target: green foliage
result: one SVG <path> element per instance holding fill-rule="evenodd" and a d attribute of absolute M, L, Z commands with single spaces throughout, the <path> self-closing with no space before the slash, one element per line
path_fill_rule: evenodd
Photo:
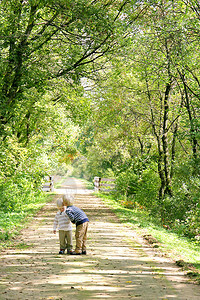
<path fill-rule="evenodd" d="M 91 177 L 93 177 L 89 170 L 89 167 L 84 156 L 79 156 L 81 157 L 77 157 L 73 162 L 73 168 L 72 175 L 79 178 L 83 178 L 87 180 L 92 180 L 93 178 Z"/>
<path fill-rule="evenodd" d="M 116 194 L 126 207 L 146 209 L 147 213 L 158 218 L 165 225 L 179 230 L 184 234 L 194 238 L 199 235 L 199 137 L 199 72 L 200 68 L 199 51 L 199 17 L 194 3 L 179 1 L 170 2 L 156 1 L 139 2 L 131 1 L 75 1 L 69 0 L 39 1 L 14 2 L 0 1 L 0 8 L 0 51 L 0 137 L 0 208 L 7 213 L 20 210 L 25 202 L 28 206 L 36 196 L 44 176 L 57 172 L 64 175 L 72 161 L 75 175 L 92 181 L 95 176 L 116 178 Z"/>
<path fill-rule="evenodd" d="M 48 169 L 43 167 L 44 161 L 42 166 L 41 161 L 38 156 L 40 154 L 39 149 L 34 148 L 35 152 L 33 152 L 29 149 L 21 147 L 16 141 L 16 140 L 8 136 L 7 143 L 1 145 L 2 154 L 1 158 L 0 187 L 0 210 L 6 212 L 19 211 L 22 205 L 27 204 L 34 200 L 40 193 L 39 189 L 38 189 L 41 185 L 43 176 L 44 176 Z"/>
<path fill-rule="evenodd" d="M 121 194 L 126 198 L 137 193 L 138 187 L 139 176 L 138 175 L 134 173 L 133 169 L 127 169 L 127 170 L 122 172 L 117 176 L 116 181 L 116 188 L 117 192 Z"/>
<path fill-rule="evenodd" d="M 141 207 L 147 211 L 166 227 L 180 229 L 183 234 L 193 238 L 198 237 L 199 215 L 199 100 L 199 57 L 196 53 L 199 49 L 199 23 L 195 7 L 187 2 L 180 1 L 168 2 L 157 1 L 147 3 L 139 18 L 133 19 L 142 8 L 141 3 L 134 3 L 134 14 L 129 4 L 125 7 L 126 17 L 130 20 L 127 30 L 130 34 L 117 40 L 119 47 L 115 54 L 106 66 L 105 72 L 99 72 L 98 82 L 92 81 L 90 85 L 95 87 L 90 95 L 91 101 L 91 114 L 89 123 L 84 126 L 82 134 L 84 138 L 79 146 L 84 155 L 79 166 L 82 171 L 82 175 L 90 179 L 95 176 L 106 177 L 107 171 L 111 169 L 116 179 L 116 198 L 123 202 L 124 206 L 131 208 Z M 87 135 L 90 129 L 91 136 Z M 98 83 L 97 87 L 93 83 Z"/>
<path fill-rule="evenodd" d="M 1 74 L 0 79 L 0 96 L 1 100 L 0 107 L 0 135 L 6 135 L 4 125 L 11 124 L 13 134 L 18 130 L 22 138 L 27 137 L 27 128 L 28 134 L 34 132 L 35 109 L 35 103 L 47 93 L 57 95 L 50 101 L 54 104 L 58 101 L 66 103 L 69 98 L 71 103 L 67 103 L 73 112 L 73 118 L 82 123 L 86 110 L 86 106 L 83 98 L 76 101 L 71 95 L 70 88 L 74 96 L 75 89 L 79 86 L 83 77 L 89 76 L 93 73 L 94 63 L 110 49 L 112 48 L 117 32 L 115 29 L 115 23 L 121 23 L 118 13 L 122 5 L 120 1 L 114 4 L 101 1 L 88 3 L 86 0 L 70 1 L 56 0 L 58 1 L 27 1 L 22 3 L 18 1 L 0 1 L 0 8 L 1 19 L 0 24 L 0 34 L 1 38 L 0 49 L 1 56 L 0 65 Z M 23 113 L 20 117 L 20 109 L 23 109 Z M 78 108 L 79 112 L 73 110 Z M 81 107 L 83 111 L 81 115 Z"/>
<path fill-rule="evenodd" d="M 32 194 L 31 202 L 30 200 L 28 204 L 27 202 L 20 203 L 20 206 L 16 206 L 13 210 L 9 211 L 4 211 L 0 210 L 0 236 L 1 242 L 0 247 L 4 246 L 4 243 L 8 243 L 11 239 L 16 237 L 20 232 L 20 231 L 26 222 L 30 220 L 42 206 L 44 206 L 48 201 L 52 200 L 52 196 L 50 195 L 45 195 L 45 194 L 38 191 L 37 193 Z"/>
<path fill-rule="evenodd" d="M 173 230 L 181 235 L 186 236 L 190 238 L 196 242 L 198 245 L 200 242 L 200 230 L 199 226 L 200 222 L 200 207 L 198 206 L 195 208 L 185 212 L 184 218 L 180 219 L 177 218 L 172 225 Z"/>
<path fill-rule="evenodd" d="M 72 124 L 70 120 L 66 119 L 63 107 L 58 105 L 55 107 L 49 105 L 47 109 L 44 104 L 43 109 L 43 113 L 46 111 L 42 119 L 36 120 L 34 125 L 36 130 L 29 136 L 28 143 L 24 143 L 21 139 L 20 143 L 17 137 L 9 132 L 9 128 L 7 125 L 8 136 L 1 141 L 0 148 L 0 210 L 6 213 L 13 212 L 19 212 L 22 206 L 32 203 L 39 197 L 41 192 L 40 189 L 43 182 L 44 176 L 54 174 L 64 163 L 65 167 L 61 169 L 66 171 L 66 165 L 70 163 L 72 159 L 76 154 L 76 149 L 74 146 L 74 141 L 77 135 L 77 127 Z M 37 104 L 39 109 L 41 102 Z"/>
<path fill-rule="evenodd" d="M 23 203 L 30 203 L 35 197 L 35 193 L 37 196 L 38 192 L 34 192 L 33 188 L 33 184 L 31 178 L 24 178 L 23 176 L 19 177 L 15 176 L 15 178 L 9 179 L 2 185 L 0 185 L 0 196 L 1 198 L 0 209 L 4 211 L 5 212 L 15 211 L 19 211 Z"/>
<path fill-rule="evenodd" d="M 151 164 L 148 168 L 144 170 L 139 180 L 137 192 L 135 196 L 135 201 L 139 203 L 141 205 L 145 207 L 150 211 L 155 211 L 160 208 L 158 208 L 158 189 L 160 185 L 160 180 L 158 175 L 155 171 L 155 165 Z"/>

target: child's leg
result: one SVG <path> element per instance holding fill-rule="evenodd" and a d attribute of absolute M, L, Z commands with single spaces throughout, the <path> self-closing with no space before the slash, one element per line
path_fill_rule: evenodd
<path fill-rule="evenodd" d="M 66 248 L 65 233 L 65 231 L 63 230 L 59 230 L 59 236 L 60 246 L 60 250 L 65 250 Z"/>
<path fill-rule="evenodd" d="M 87 235 L 88 226 L 88 222 L 83 223 L 85 224 L 85 232 L 83 237 L 82 250 L 82 251 L 86 251 L 86 247 Z"/>
<path fill-rule="evenodd" d="M 66 230 L 65 235 L 67 242 L 67 249 L 68 251 L 72 251 L 73 246 L 72 243 L 72 230 L 68 231 L 67 232 Z"/>
<path fill-rule="evenodd" d="M 75 239 L 76 237 L 76 247 L 75 252 L 78 253 L 82 253 L 82 248 L 84 233 L 85 233 L 84 226 L 85 223 L 81 224 L 76 227 Z"/>

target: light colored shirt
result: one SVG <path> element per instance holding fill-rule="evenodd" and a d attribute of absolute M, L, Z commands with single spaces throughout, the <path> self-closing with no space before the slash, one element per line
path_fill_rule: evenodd
<path fill-rule="evenodd" d="M 58 226 L 58 230 L 62 230 L 67 231 L 72 230 L 72 226 L 71 222 L 69 218 L 66 214 L 67 213 L 63 212 L 58 211 L 55 216 L 53 227 L 53 231 L 54 229 L 55 231 Z"/>

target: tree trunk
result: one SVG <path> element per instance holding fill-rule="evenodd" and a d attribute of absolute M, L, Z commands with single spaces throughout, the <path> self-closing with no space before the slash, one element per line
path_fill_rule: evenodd
<path fill-rule="evenodd" d="M 161 142 L 160 135 L 161 137 L 161 127 L 160 129 L 158 133 L 157 133 L 155 121 L 154 114 L 151 101 L 151 97 L 148 85 L 148 81 L 146 79 L 147 92 L 150 104 L 150 110 L 151 114 L 152 126 L 153 132 L 155 136 L 157 141 L 158 151 L 158 173 L 160 178 L 161 184 L 159 190 L 159 201 L 162 208 L 163 196 L 164 198 L 164 192 L 166 184 L 163 168 L 162 166 L 163 162 L 163 154 Z"/>
<path fill-rule="evenodd" d="M 172 152 L 171 157 L 171 167 L 170 178 L 172 179 L 174 171 L 175 154 L 175 147 L 177 134 L 178 128 L 178 123 L 176 123 L 175 126 L 173 134 L 172 145 L 171 152 L 172 150 L 171 154 Z"/>
<path fill-rule="evenodd" d="M 171 87 L 171 83 L 168 83 L 166 86 L 165 94 L 164 99 L 164 107 L 163 124 L 163 128 L 162 141 L 163 149 L 164 167 L 165 179 L 166 185 L 164 193 L 165 195 L 169 195 L 172 196 L 171 180 L 170 176 L 169 157 L 168 144 L 168 140 L 167 136 L 168 130 L 167 126 L 168 124 L 169 103 L 169 95 Z"/>
<path fill-rule="evenodd" d="M 191 108 L 191 106 L 188 93 L 187 88 L 184 77 L 183 75 L 181 76 L 184 87 L 185 99 L 186 108 L 188 113 L 190 124 L 190 135 L 192 146 L 193 157 L 196 162 L 197 158 L 197 147 L 198 143 L 196 137 L 196 131 L 194 123 L 195 118 L 193 118 Z"/>

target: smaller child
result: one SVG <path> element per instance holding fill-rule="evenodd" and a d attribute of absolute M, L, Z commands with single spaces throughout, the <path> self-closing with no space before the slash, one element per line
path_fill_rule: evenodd
<path fill-rule="evenodd" d="M 66 211 L 65 211 L 72 223 L 76 224 L 76 230 L 75 234 L 76 242 L 76 246 L 75 251 L 74 251 L 69 254 L 75 255 L 79 255 L 83 254 L 86 255 L 86 246 L 87 234 L 88 224 L 89 220 L 86 215 L 82 210 L 77 207 L 73 205 L 74 200 L 73 196 L 64 195 L 63 198 L 63 204 L 67 207 Z"/>
<path fill-rule="evenodd" d="M 65 208 L 62 199 L 58 199 L 57 202 L 57 206 L 59 210 L 56 214 L 55 217 L 53 227 L 53 233 L 56 234 L 56 229 L 58 226 L 59 233 L 60 249 L 59 254 L 63 254 L 65 253 L 65 249 L 67 249 L 67 254 L 70 254 L 72 251 L 72 227 L 71 222 L 69 218 L 64 211 L 65 211 Z"/>

